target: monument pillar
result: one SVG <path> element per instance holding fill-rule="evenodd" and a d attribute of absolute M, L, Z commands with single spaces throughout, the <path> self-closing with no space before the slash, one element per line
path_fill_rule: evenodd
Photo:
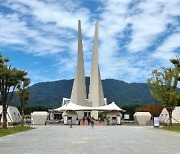
<path fill-rule="evenodd" d="M 75 104 L 84 106 L 87 102 L 86 98 L 87 98 L 85 82 L 85 73 L 84 68 L 83 51 L 82 37 L 81 26 L 81 22 L 82 21 L 78 20 L 78 50 L 77 65 L 76 72 L 73 84 L 71 95 L 71 102 Z M 83 116 L 83 112 L 81 111 L 82 112 L 78 112 L 78 118 L 80 118 L 80 120 Z"/>
<path fill-rule="evenodd" d="M 93 103 L 92 104 L 93 107 L 102 106 L 105 104 L 104 100 L 104 96 L 102 86 L 100 73 L 98 59 L 98 22 L 96 22 L 95 27 L 94 45 L 93 49 L 92 62 L 91 74 L 89 90 L 89 93 L 88 100 Z M 98 119 L 98 111 L 92 111 L 92 117 L 95 117 L 93 118 Z"/>

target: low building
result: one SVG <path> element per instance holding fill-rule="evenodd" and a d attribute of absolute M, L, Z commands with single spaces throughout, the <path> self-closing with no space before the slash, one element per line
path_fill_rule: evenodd
<path fill-rule="evenodd" d="M 107 114 L 107 118 L 109 122 L 110 125 L 114 125 L 119 124 L 117 125 L 121 124 L 121 122 L 122 114 L 118 111 L 108 111 Z"/>
<path fill-rule="evenodd" d="M 45 125 L 48 118 L 49 113 L 45 111 L 33 111 L 35 112 L 31 113 L 31 120 L 33 125 Z"/>
<path fill-rule="evenodd" d="M 78 115 L 76 111 L 66 111 L 61 115 L 63 116 L 64 124 L 71 124 L 69 123 L 75 124 L 79 124 L 79 121 L 76 119 L 78 119 Z"/>
<path fill-rule="evenodd" d="M 148 112 L 135 112 L 135 114 L 133 116 L 136 124 L 140 125 L 145 126 L 150 124 L 151 117 L 152 117 L 150 113 Z"/>

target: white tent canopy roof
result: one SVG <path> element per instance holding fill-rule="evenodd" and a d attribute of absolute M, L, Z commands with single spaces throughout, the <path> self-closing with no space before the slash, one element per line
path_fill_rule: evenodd
<path fill-rule="evenodd" d="M 91 110 L 90 107 L 85 106 L 81 106 L 73 103 L 71 102 L 67 103 L 69 104 L 63 106 L 53 110 L 56 111 L 63 111 L 70 110 L 79 111 L 86 110 L 84 111 L 89 110 L 87 111 Z"/>
<path fill-rule="evenodd" d="M 113 111 L 111 110 L 117 111 L 121 111 L 125 112 L 126 111 L 120 108 L 113 102 L 112 103 L 104 106 L 94 107 L 92 107 L 92 110 L 96 110 L 105 111 Z"/>
<path fill-rule="evenodd" d="M 69 103 L 68 104 L 53 110 L 54 111 L 65 111 L 69 110 L 80 111 L 90 111 L 94 110 L 101 111 L 112 111 L 112 110 L 125 112 L 124 110 L 120 108 L 113 102 L 111 104 L 103 106 L 96 107 L 92 107 L 82 106 L 75 104 L 71 102 Z"/>

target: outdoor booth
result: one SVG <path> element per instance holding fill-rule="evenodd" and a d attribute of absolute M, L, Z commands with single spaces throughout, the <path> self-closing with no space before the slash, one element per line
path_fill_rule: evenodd
<path fill-rule="evenodd" d="M 90 108 L 88 107 L 78 105 L 71 102 L 69 102 L 69 103 L 62 106 L 58 108 L 53 110 L 55 112 L 63 112 L 62 116 L 63 118 L 64 124 L 70 124 L 70 123 L 72 119 L 72 124 L 79 124 L 79 118 L 77 112 L 82 112 L 83 114 L 83 111 L 90 111 Z M 81 115 L 81 120 L 83 117 L 83 115 Z"/>
<path fill-rule="evenodd" d="M 121 122 L 122 114 L 118 111 L 108 111 L 107 114 L 107 118 L 109 122 L 108 124 L 111 125 L 117 125 L 115 124 L 119 125 L 121 124 Z"/>
<path fill-rule="evenodd" d="M 77 113 L 76 111 L 65 111 L 65 113 L 64 111 L 62 115 L 63 117 L 64 124 L 70 124 L 72 121 L 72 124 L 77 124 L 75 125 L 79 124 L 79 122 L 77 118 L 78 118 Z"/>
<path fill-rule="evenodd" d="M 20 113 L 18 109 L 16 108 L 18 107 L 9 106 L 7 110 L 7 120 L 9 124 L 17 124 L 21 122 L 22 118 Z M 3 109 L 2 105 L 0 105 L 0 121 L 2 124 L 3 120 L 3 115 L 2 117 L 3 113 L 2 115 Z"/>
<path fill-rule="evenodd" d="M 119 112 L 124 112 L 126 111 L 118 107 L 115 103 L 116 102 L 113 102 L 109 104 L 104 106 L 96 107 L 92 107 L 92 110 L 105 111 L 107 112 L 107 125 L 116 125 L 116 124 L 120 125 L 121 123 L 122 114 Z"/>
<path fill-rule="evenodd" d="M 107 113 L 107 117 L 109 117 L 109 124 L 120 124 L 121 122 L 122 114 L 119 112 L 125 112 L 124 110 L 120 108 L 113 102 L 111 104 L 103 106 L 95 107 L 82 106 L 75 104 L 71 102 L 69 102 L 69 103 L 59 108 L 52 110 L 58 112 L 56 111 L 62 112 L 63 110 L 63 115 L 62 115 L 64 120 L 64 124 L 69 124 L 69 120 L 72 120 L 73 125 L 74 124 L 78 124 L 77 119 L 79 120 L 83 119 L 81 118 L 79 119 L 77 112 L 92 112 L 105 111 L 109 112 Z"/>
<path fill-rule="evenodd" d="M 150 125 L 151 115 L 149 112 L 135 112 L 135 114 L 133 116 L 136 124 L 137 123 L 139 125 L 145 126 L 146 125 Z"/>
<path fill-rule="evenodd" d="M 172 123 L 175 125 L 180 125 L 180 106 L 176 106 L 172 113 Z M 161 124 L 169 124 L 170 120 L 169 119 L 169 114 L 166 108 L 164 108 L 161 113 L 159 117 L 159 120 Z"/>
<path fill-rule="evenodd" d="M 48 118 L 49 113 L 45 111 L 33 111 L 35 112 L 31 113 L 31 121 L 33 125 L 45 125 Z"/>

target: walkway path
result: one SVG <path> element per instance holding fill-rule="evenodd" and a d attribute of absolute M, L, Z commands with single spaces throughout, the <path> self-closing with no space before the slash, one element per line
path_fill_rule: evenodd
<path fill-rule="evenodd" d="M 100 154 L 148 154 L 180 154 L 180 133 L 176 133 L 163 130 L 156 129 L 152 127 L 128 126 L 96 126 L 92 128 L 89 126 L 73 126 L 73 128 L 69 128 L 69 126 L 38 126 L 37 129 L 32 130 L 0 138 L 0 154 L 63 154 L 91 154 L 95 153 Z"/>

